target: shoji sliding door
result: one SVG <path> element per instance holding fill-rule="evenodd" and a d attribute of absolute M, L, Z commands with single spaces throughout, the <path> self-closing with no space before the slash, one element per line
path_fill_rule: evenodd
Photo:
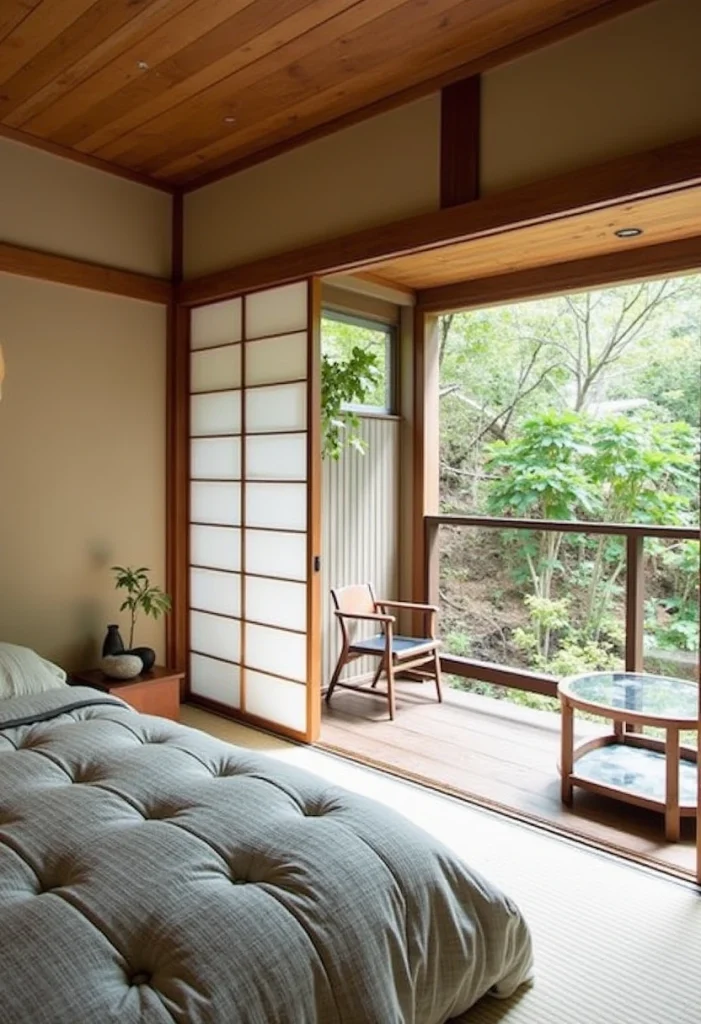
<path fill-rule="evenodd" d="M 320 650 L 318 548 L 319 524 L 319 478 L 316 325 L 318 314 L 315 284 L 304 281 L 193 309 L 190 327 L 190 688 L 193 698 L 262 722 L 277 730 L 314 740 L 318 725 Z"/>

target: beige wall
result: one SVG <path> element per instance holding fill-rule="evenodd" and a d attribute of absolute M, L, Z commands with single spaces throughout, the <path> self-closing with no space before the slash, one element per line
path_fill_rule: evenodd
<path fill-rule="evenodd" d="M 439 96 L 432 96 L 361 123 L 291 151 L 187 195 L 185 203 L 185 264 L 187 276 L 197 275 L 311 242 L 434 209 L 438 207 Z"/>
<path fill-rule="evenodd" d="M 153 571 L 154 583 L 165 584 L 165 310 L 156 305 L 0 274 L 0 335 L 8 367 L 0 409 L 0 640 L 28 645 L 70 669 L 94 664 L 108 622 L 123 622 L 107 568 L 115 562 L 148 565 Z M 163 658 L 163 625 L 148 620 L 138 630 L 138 642 L 154 646 Z"/>
<path fill-rule="evenodd" d="M 0 240 L 11 243 L 159 276 L 170 276 L 171 195 L 11 141 L 0 138 Z"/>
<path fill-rule="evenodd" d="M 482 85 L 482 126 L 481 189 L 485 194 L 677 140 L 701 132 L 701 0 L 661 0 L 483 75 Z"/>

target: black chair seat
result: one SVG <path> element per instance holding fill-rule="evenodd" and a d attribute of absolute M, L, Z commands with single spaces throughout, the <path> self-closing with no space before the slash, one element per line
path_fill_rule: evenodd
<path fill-rule="evenodd" d="M 425 647 L 429 649 L 436 646 L 436 641 L 430 638 L 395 636 L 392 639 L 392 654 L 399 657 L 408 655 Z M 353 653 L 376 654 L 384 653 L 386 645 L 386 638 L 384 634 L 378 634 L 363 640 L 355 641 L 349 648 Z"/>

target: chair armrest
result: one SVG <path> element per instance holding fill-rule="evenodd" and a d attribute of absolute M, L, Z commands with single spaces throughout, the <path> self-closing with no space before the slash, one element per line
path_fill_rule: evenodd
<path fill-rule="evenodd" d="M 439 608 L 436 605 L 409 602 L 391 601 L 379 600 L 381 601 L 376 601 L 376 606 L 382 608 L 387 607 L 420 610 L 428 612 L 438 612 Z"/>
<path fill-rule="evenodd" d="M 334 613 L 338 618 L 346 619 L 368 621 L 377 621 L 385 623 L 395 623 L 395 617 L 391 615 L 372 613 L 346 613 L 336 609 Z"/>

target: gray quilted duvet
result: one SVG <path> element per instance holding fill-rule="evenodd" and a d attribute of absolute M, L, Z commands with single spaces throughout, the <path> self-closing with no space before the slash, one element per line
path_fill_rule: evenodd
<path fill-rule="evenodd" d="M 0 701 L 0 1020 L 6 1024 L 154 1024 L 437 1024 L 461 1013 L 486 992 L 509 995 L 531 974 L 530 933 L 515 905 L 435 840 L 383 807 L 273 759 L 234 747 L 166 720 L 138 714 L 112 698 L 84 687 Z"/>

